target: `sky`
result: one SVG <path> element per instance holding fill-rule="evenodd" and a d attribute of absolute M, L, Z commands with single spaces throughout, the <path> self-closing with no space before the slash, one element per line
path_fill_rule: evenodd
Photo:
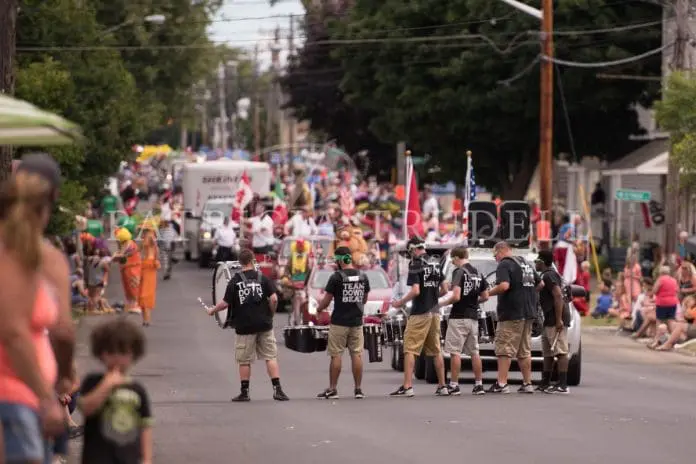
<path fill-rule="evenodd" d="M 281 0 L 273 7 L 269 6 L 269 0 L 224 0 L 224 4 L 211 26 L 210 35 L 212 40 L 219 43 L 226 42 L 231 46 L 253 50 L 255 44 L 259 43 L 259 57 L 262 64 L 262 69 L 269 67 L 271 62 L 271 54 L 270 49 L 275 28 L 280 26 L 281 46 L 281 63 L 284 63 L 287 55 L 289 30 L 289 15 L 293 14 L 300 17 L 305 14 L 300 0 Z M 295 40 L 296 47 L 301 44 L 301 40 Z M 296 33 L 300 34 L 296 23 Z"/>

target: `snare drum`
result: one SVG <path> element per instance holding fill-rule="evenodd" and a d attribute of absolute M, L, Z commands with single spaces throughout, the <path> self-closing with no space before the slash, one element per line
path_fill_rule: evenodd
<path fill-rule="evenodd" d="M 328 340 L 329 326 L 313 326 L 312 331 L 315 342 L 315 351 L 319 352 L 327 350 Z"/>
<path fill-rule="evenodd" d="M 385 343 L 390 346 L 403 343 L 403 336 L 406 325 L 406 321 L 402 314 L 391 318 L 385 318 L 382 322 L 382 326 Z"/>
<path fill-rule="evenodd" d="M 382 326 L 377 324 L 363 324 L 364 344 L 364 348 L 368 350 L 368 358 L 370 363 L 378 362 L 382 362 L 382 347 L 380 342 L 382 335 Z"/>
<path fill-rule="evenodd" d="M 482 311 L 479 314 L 478 322 L 479 330 L 479 343 L 490 343 L 494 341 L 495 337 L 495 328 L 496 320 L 495 313 L 486 313 Z"/>
<path fill-rule="evenodd" d="M 317 346 L 314 328 L 309 326 L 289 326 L 284 328 L 285 346 L 289 349 L 301 353 L 311 353 L 315 351 Z"/>
<path fill-rule="evenodd" d="M 448 318 L 440 313 L 440 326 L 441 340 L 444 340 L 446 336 L 448 325 Z"/>

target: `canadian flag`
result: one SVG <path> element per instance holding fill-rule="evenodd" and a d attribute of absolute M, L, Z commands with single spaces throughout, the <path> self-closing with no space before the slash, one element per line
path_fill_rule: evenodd
<path fill-rule="evenodd" d="M 241 179 L 239 187 L 235 196 L 231 218 L 235 222 L 239 223 L 242 217 L 243 211 L 252 200 L 253 198 L 253 191 L 250 184 L 250 179 L 245 171 Z"/>

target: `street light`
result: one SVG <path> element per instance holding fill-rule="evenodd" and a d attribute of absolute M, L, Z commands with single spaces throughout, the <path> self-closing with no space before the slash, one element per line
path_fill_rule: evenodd
<path fill-rule="evenodd" d="M 159 25 L 163 24 L 166 20 L 165 16 L 161 14 L 152 14 L 154 15 L 149 15 L 142 18 L 143 22 Z M 132 18 L 127 20 L 122 23 L 108 29 L 103 32 L 101 36 L 105 36 L 120 29 L 124 27 L 132 24 L 136 22 L 136 18 Z"/>

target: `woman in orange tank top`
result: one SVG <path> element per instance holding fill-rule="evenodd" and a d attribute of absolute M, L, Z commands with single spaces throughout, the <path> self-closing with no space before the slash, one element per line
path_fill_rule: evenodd
<path fill-rule="evenodd" d="M 146 223 L 143 227 L 143 243 L 141 255 L 142 259 L 140 292 L 138 301 L 142 311 L 143 323 L 145 327 L 149 326 L 151 321 L 151 311 L 154 309 L 156 300 L 157 271 L 160 267 L 158 246 L 156 242 L 154 229 L 150 223 Z"/>
<path fill-rule="evenodd" d="M 59 305 L 55 293 L 43 278 L 44 267 L 42 263 L 44 252 L 42 236 L 56 198 L 60 173 L 55 161 L 44 155 L 30 155 L 22 160 L 26 167 L 21 166 L 14 176 L 0 185 L 0 309 L 0 422 L 0 461 L 31 463 L 50 462 L 51 456 L 43 436 L 56 436 L 64 430 L 65 417 L 55 392 L 58 376 L 56 359 L 47 333 L 57 326 Z"/>

